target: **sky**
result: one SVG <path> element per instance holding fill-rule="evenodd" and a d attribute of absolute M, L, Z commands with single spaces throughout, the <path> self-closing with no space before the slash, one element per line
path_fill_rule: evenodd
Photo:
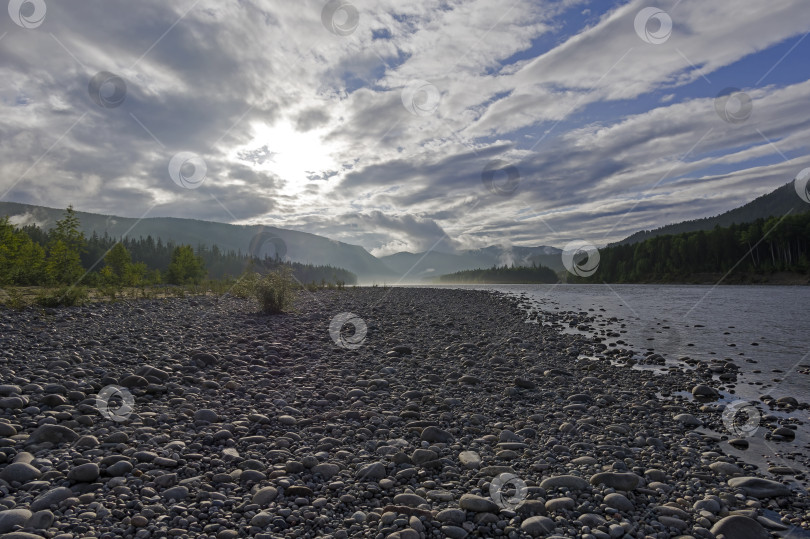
<path fill-rule="evenodd" d="M 668 0 L 650 1 L 518 0 L 314 0 L 165 0 L 57 2 L 53 0 L 10 0 L 7 15 L 0 11 L 0 200 L 131 217 L 174 216 L 241 224 L 264 224 L 314 233 L 364 247 L 376 256 L 433 249 L 451 251 L 491 246 L 562 246 L 575 240 L 603 246 L 640 230 L 722 213 L 787 183 L 810 165 L 810 11 L 805 0 Z"/>

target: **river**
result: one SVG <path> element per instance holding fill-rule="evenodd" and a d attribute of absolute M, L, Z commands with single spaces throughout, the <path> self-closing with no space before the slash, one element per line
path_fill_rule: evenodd
<path fill-rule="evenodd" d="M 741 376 L 736 388 L 737 396 L 747 399 L 758 399 L 761 395 L 769 394 L 775 397 L 792 396 L 805 401 L 810 397 L 810 287 L 786 286 L 620 285 L 561 285 L 481 285 L 459 286 L 463 288 L 494 290 L 525 297 L 540 310 L 585 312 L 598 318 L 593 324 L 605 330 L 601 335 L 607 345 L 621 341 L 641 353 L 649 349 L 664 356 L 669 364 L 682 364 L 677 360 L 684 357 L 707 361 L 728 358 L 740 367 Z"/>

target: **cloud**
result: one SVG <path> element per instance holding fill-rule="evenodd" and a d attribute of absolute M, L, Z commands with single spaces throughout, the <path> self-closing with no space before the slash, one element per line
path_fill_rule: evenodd
<path fill-rule="evenodd" d="M 303 230 L 362 245 L 377 254 L 438 248 L 448 251 L 490 245 L 557 245 L 581 237 L 597 243 L 617 240 L 637 230 L 730 209 L 790 180 L 808 150 L 807 79 L 784 82 L 759 55 L 808 31 L 804 1 L 786 0 L 770 6 L 756 0 L 662 2 L 673 22 L 673 34 L 660 46 L 643 42 L 633 29 L 635 17 L 646 1 L 616 2 L 603 12 L 583 1 L 521 0 L 508 5 L 492 0 L 359 3 L 359 27 L 347 37 L 328 32 L 321 21 L 322 0 L 285 3 L 250 0 L 234 3 L 89 0 L 73 6 L 50 1 L 44 25 L 29 31 L 5 21 L 0 62 L 0 193 L 3 199 L 127 216 L 170 215 L 239 223 L 261 222 Z M 753 115 L 740 125 L 723 122 L 713 108 L 722 80 L 736 77 L 753 102 Z M 180 151 L 197 153 L 205 162 L 209 174 L 199 190 L 183 190 L 169 178 L 168 163 Z M 88 93 L 89 81 L 102 70 L 125 80 L 126 94 L 120 106 L 101 108 Z M 511 197 L 488 190 L 481 180 L 483 170 L 495 159 L 511 164 L 520 171 L 520 183 Z M 415 115 L 403 104 L 402 91 L 413 80 L 427 81 L 438 100 L 434 114 Z M 789 54 L 778 69 L 797 65 Z"/>

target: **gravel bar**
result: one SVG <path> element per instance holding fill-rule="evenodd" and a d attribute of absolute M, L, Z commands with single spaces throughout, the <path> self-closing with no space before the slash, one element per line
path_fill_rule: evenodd
<path fill-rule="evenodd" d="M 269 316 L 257 313 L 255 303 L 227 296 L 129 301 L 55 310 L 0 310 L 0 535 L 10 538 L 315 537 L 397 539 L 486 537 L 715 538 L 806 537 L 810 528 L 810 502 L 785 465 L 781 476 L 765 475 L 722 449 L 723 407 L 712 402 L 715 382 L 699 369 L 674 369 L 664 375 L 624 367 L 604 358 L 604 345 L 560 329 L 588 323 L 569 313 L 535 313 L 544 324 L 528 323 L 524 300 L 489 291 L 375 287 L 302 293 L 292 314 Z M 771 442 L 789 454 L 791 424 Z M 678 396 L 683 390 L 704 398 L 704 402 Z"/>

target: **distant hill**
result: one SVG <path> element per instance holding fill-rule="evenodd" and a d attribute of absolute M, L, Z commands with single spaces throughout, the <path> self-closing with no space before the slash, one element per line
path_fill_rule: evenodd
<path fill-rule="evenodd" d="M 343 268 L 355 273 L 362 283 L 375 282 L 392 282 L 396 280 L 394 272 L 363 248 L 308 233 L 258 225 L 250 226 L 236 225 L 190 219 L 160 217 L 139 219 L 77 212 L 83 230 L 88 236 L 95 232 L 100 235 L 106 234 L 119 238 L 125 234 L 131 238 L 150 236 L 179 244 L 218 246 L 223 249 L 240 251 L 246 253 L 258 250 L 259 256 L 280 254 L 292 261 Z M 35 224 L 49 230 L 62 215 L 64 210 L 9 202 L 0 202 L 0 217 L 9 216 L 15 225 Z"/>
<path fill-rule="evenodd" d="M 716 226 L 727 227 L 731 225 L 752 222 L 759 218 L 767 218 L 773 216 L 781 217 L 791 210 L 791 216 L 810 211 L 810 205 L 798 198 L 792 180 L 791 182 L 740 207 L 716 216 L 704 218 L 672 224 L 656 229 L 648 231 L 641 231 L 611 245 L 620 245 L 633 244 L 654 237 L 664 235 L 671 235 L 702 230 L 711 230 Z"/>
<path fill-rule="evenodd" d="M 381 257 L 382 261 L 399 275 L 409 274 L 405 281 L 433 280 L 441 275 L 455 273 L 461 271 L 490 268 L 494 266 L 529 266 L 533 264 L 545 266 L 555 271 L 563 270 L 561 250 L 553 247 L 544 246 L 536 247 L 515 247 L 507 248 L 496 246 L 492 246 L 481 249 L 462 251 L 454 254 L 435 251 L 424 253 L 415 253 L 403 252 Z"/>
<path fill-rule="evenodd" d="M 445 284 L 553 284 L 559 282 L 558 276 L 552 269 L 542 266 L 518 266 L 508 267 L 503 267 L 461 271 L 440 276 L 434 282 Z"/>

